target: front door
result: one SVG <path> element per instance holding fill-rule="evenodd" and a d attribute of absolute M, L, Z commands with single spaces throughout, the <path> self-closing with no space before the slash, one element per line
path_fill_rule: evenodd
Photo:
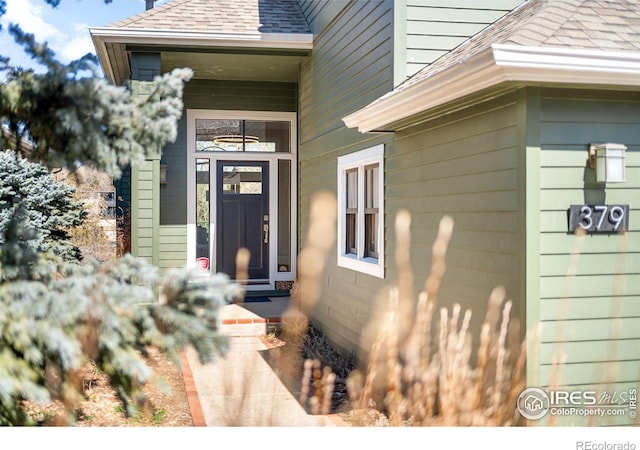
<path fill-rule="evenodd" d="M 236 279 L 236 256 L 239 248 L 247 248 L 250 253 L 248 272 L 249 281 L 269 280 L 269 163 L 262 161 L 218 161 L 216 176 L 216 196 L 217 200 L 216 211 L 216 259 L 217 271 L 225 273 L 233 279 Z"/>

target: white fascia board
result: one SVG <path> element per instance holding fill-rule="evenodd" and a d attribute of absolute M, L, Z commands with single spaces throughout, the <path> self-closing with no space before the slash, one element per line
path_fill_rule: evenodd
<path fill-rule="evenodd" d="M 105 42 L 111 42 L 132 44 L 181 45 L 209 47 L 228 47 L 278 49 L 313 49 L 313 35 L 308 33 L 212 33 L 204 31 L 179 30 L 98 27 L 93 27 L 89 29 L 93 38 Z"/>
<path fill-rule="evenodd" d="M 573 71 L 576 75 L 591 72 L 622 73 L 637 74 L 640 69 L 640 54 L 628 52 L 608 52 L 597 50 L 562 48 L 553 47 L 549 48 L 539 47 L 529 47 L 510 45 L 496 45 L 492 46 L 496 64 L 516 68 L 528 68 L 533 71 L 537 69 L 547 69 L 555 71 Z M 580 75 L 581 79 L 589 75 Z"/>
<path fill-rule="evenodd" d="M 112 82 L 115 82 L 115 76 L 112 65 L 107 53 L 105 43 L 100 39 L 92 34 L 91 36 L 96 53 L 98 57 L 99 62 L 102 68 L 105 77 Z"/>
<path fill-rule="evenodd" d="M 438 73 L 403 89 L 389 93 L 361 109 L 343 118 L 344 123 L 350 128 L 356 128 L 363 133 L 382 129 L 389 124 L 504 82 L 541 83 L 558 83 L 572 85 L 579 85 L 635 88 L 640 89 L 640 54 L 557 48 L 531 47 L 495 44 L 485 50 Z"/>

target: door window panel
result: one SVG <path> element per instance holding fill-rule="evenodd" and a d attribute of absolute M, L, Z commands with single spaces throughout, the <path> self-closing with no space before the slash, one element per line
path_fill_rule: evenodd
<path fill-rule="evenodd" d="M 263 189 L 262 174 L 262 168 L 258 166 L 247 166 L 225 165 L 223 169 L 223 194 L 261 194 Z"/>
<path fill-rule="evenodd" d="M 279 160 L 278 163 L 278 263 L 278 272 L 291 272 L 291 239 L 292 235 L 291 230 L 291 160 Z"/>

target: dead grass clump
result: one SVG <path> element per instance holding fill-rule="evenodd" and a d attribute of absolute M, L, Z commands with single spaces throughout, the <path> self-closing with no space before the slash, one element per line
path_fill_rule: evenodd
<path fill-rule="evenodd" d="M 487 312 L 475 350 L 469 328 L 472 312 L 455 303 L 451 308 L 437 307 L 438 290 L 445 271 L 446 250 L 453 231 L 453 221 L 446 216 L 441 222 L 432 253 L 432 268 L 413 312 L 414 322 L 409 324 L 403 323 L 403 317 L 411 291 L 412 273 L 399 274 L 399 285 L 389 289 L 383 316 L 375 321 L 380 324 L 371 349 L 366 372 L 353 374 L 349 381 L 349 395 L 357 410 L 364 411 L 374 408 L 384 415 L 391 426 L 501 426 L 518 424 L 519 418 L 516 408 L 517 397 L 525 386 L 525 347 L 519 340 L 519 331 L 510 321 L 511 302 L 504 299 L 504 288 L 496 288 L 490 297 Z M 405 272 L 410 271 L 408 261 L 408 213 L 401 212 L 397 224 L 399 269 Z M 352 417 L 368 418 L 366 414 L 355 412 Z M 375 423 L 383 423 L 379 416 Z"/>
<path fill-rule="evenodd" d="M 309 326 L 303 337 L 301 345 L 304 362 L 301 386 L 301 403 L 306 406 L 312 414 L 327 414 L 339 412 L 349 408 L 347 380 L 356 367 L 353 355 L 344 356 L 341 352 L 336 350 L 322 333 L 313 326 Z"/>
<path fill-rule="evenodd" d="M 410 213 L 401 210 L 396 217 L 396 262 L 399 280 L 382 295 L 382 315 L 375 315 L 369 327 L 362 335 L 372 338 L 365 343 L 367 366 L 365 370 L 351 370 L 345 380 L 351 410 L 342 414 L 344 420 L 356 426 L 495 426 L 518 425 L 521 420 L 516 407 L 517 397 L 525 387 L 525 346 L 520 337 L 520 330 L 510 317 L 512 302 L 505 299 L 505 290 L 501 287 L 496 288 L 489 299 L 486 315 L 475 348 L 470 329 L 472 312 L 455 303 L 449 308 L 438 306 L 439 291 L 446 268 L 446 254 L 453 231 L 453 219 L 445 215 L 440 222 L 437 236 L 432 247 L 431 269 L 422 291 L 416 296 L 414 292 L 414 279 L 410 262 Z M 313 199 L 307 244 L 299 258 L 300 275 L 296 297 L 303 313 L 311 312 L 320 295 L 321 276 L 328 251 L 335 239 L 335 199 L 326 193 Z M 330 367 L 315 355 L 305 355 L 301 400 L 302 404 L 310 404 L 313 412 L 328 413 L 328 389 L 334 389 L 337 378 Z"/>

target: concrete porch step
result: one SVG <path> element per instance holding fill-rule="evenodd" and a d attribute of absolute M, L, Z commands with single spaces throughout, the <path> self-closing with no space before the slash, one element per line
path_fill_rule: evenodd
<path fill-rule="evenodd" d="M 222 332 L 227 335 L 232 336 L 262 336 L 267 334 L 277 328 L 282 326 L 285 321 L 290 320 L 304 320 L 304 317 L 292 303 L 290 297 L 269 297 L 270 302 L 259 302 L 237 303 L 224 306 L 221 311 L 222 325 Z"/>

